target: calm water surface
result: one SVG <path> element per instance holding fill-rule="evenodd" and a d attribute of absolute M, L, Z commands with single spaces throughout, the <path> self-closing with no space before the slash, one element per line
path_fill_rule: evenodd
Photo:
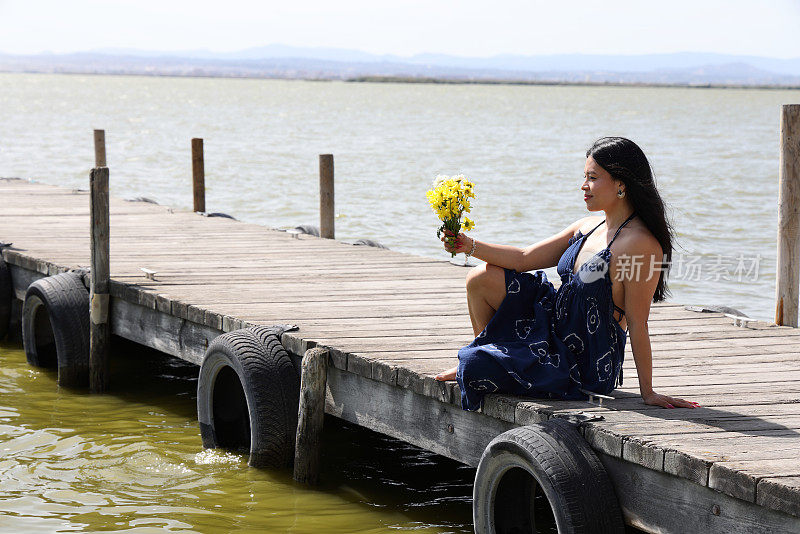
<path fill-rule="evenodd" d="M 476 181 L 478 197 L 473 211 L 478 239 L 523 246 L 544 239 L 587 213 L 580 189 L 585 150 L 597 136 L 622 135 L 636 140 L 649 156 L 678 234 L 676 253 L 684 255 L 683 273 L 674 272 L 671 284 L 675 303 L 732 305 L 750 316 L 770 321 L 774 316 L 780 104 L 800 102 L 800 91 L 600 87 L 469 86 L 107 76 L 0 74 L 0 176 L 16 176 L 77 188 L 88 188 L 88 172 L 93 163 L 92 128 L 106 129 L 112 193 L 125 198 L 145 196 L 179 208 L 191 208 L 190 138 L 205 138 L 207 208 L 277 228 L 318 222 L 318 153 L 335 154 L 337 229 L 338 239 L 373 238 L 394 249 L 434 257 L 445 257 L 435 236 L 436 221 L 423 196 L 434 175 L 464 173 Z M 741 254 L 743 272 L 735 271 Z"/>
<path fill-rule="evenodd" d="M 196 367 L 117 340 L 113 350 L 113 393 L 99 396 L 57 388 L 54 373 L 27 366 L 21 346 L 0 342 L 0 533 L 62 532 L 195 532 L 382 533 L 392 531 L 410 531 L 426 533 L 471 532 L 471 488 L 474 470 L 429 453 L 361 429 L 326 419 L 322 484 L 314 490 L 293 483 L 290 473 L 248 468 L 245 457 L 221 451 L 202 451 L 196 414 Z"/>

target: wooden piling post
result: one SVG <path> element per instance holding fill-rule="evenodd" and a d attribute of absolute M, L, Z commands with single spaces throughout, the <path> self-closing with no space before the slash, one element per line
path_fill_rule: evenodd
<path fill-rule="evenodd" d="M 299 482 L 314 485 L 318 483 L 320 462 L 322 429 L 324 418 L 328 359 L 329 359 L 329 350 L 316 347 L 306 351 L 302 363 L 300 399 L 298 411 L 298 424 L 297 429 L 294 468 L 294 479 Z"/>
<path fill-rule="evenodd" d="M 798 327 L 798 297 L 800 293 L 800 105 L 784 105 L 782 109 L 780 131 L 779 209 L 776 293 L 776 324 Z"/>
<path fill-rule="evenodd" d="M 206 212 L 205 203 L 204 169 L 203 138 L 194 138 L 191 140 L 192 156 L 193 182 L 193 204 L 195 212 Z"/>
<path fill-rule="evenodd" d="M 106 158 L 105 134 L 104 130 L 95 129 L 94 132 L 95 164 L 95 167 L 107 167 Z"/>
<path fill-rule="evenodd" d="M 91 208 L 90 212 L 91 242 L 90 330 L 89 379 L 91 392 L 102 392 L 108 389 L 108 356 L 110 340 L 110 331 L 108 319 L 109 305 L 109 282 L 110 274 L 109 253 L 110 249 L 109 214 L 109 170 L 105 166 L 92 169 L 90 176 L 90 186 Z"/>
<path fill-rule="evenodd" d="M 320 184 L 320 237 L 330 239 L 334 239 L 335 232 L 334 227 L 335 206 L 334 201 L 334 164 L 333 155 L 329 154 L 321 154 L 319 158 Z"/>

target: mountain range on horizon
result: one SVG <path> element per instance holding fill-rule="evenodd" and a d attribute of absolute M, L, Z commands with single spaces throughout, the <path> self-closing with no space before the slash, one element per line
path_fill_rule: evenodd
<path fill-rule="evenodd" d="M 531 56 L 504 54 L 487 57 L 466 57 L 441 54 L 418 54 L 410 56 L 370 53 L 351 49 L 299 47 L 274 44 L 231 52 L 215 52 L 207 50 L 158 51 L 118 48 L 106 48 L 67 54 L 12 55 L 0 53 L 0 72 L 35 72 L 127 74 L 330 79 L 409 78 L 440 79 L 446 81 L 485 81 L 646 84 L 800 86 L 800 57 L 789 59 L 696 52 L 630 55 L 559 54 Z"/>

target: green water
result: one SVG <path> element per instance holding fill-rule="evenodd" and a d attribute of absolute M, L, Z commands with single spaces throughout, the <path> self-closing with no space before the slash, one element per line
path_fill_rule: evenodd
<path fill-rule="evenodd" d="M 0 532 L 161 532 L 288 532 L 361 533 L 409 531 L 424 533 L 471 532 L 471 488 L 474 470 L 430 453 L 333 419 L 326 419 L 321 485 L 313 490 L 292 482 L 290 473 L 249 468 L 245 457 L 221 451 L 202 449 L 196 415 L 196 367 L 115 338 L 113 349 L 112 393 L 99 396 L 57 387 L 55 372 L 29 367 L 20 345 L 0 342 Z"/>

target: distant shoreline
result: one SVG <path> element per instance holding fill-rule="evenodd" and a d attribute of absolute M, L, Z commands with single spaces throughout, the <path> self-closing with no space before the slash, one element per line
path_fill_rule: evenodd
<path fill-rule="evenodd" d="M 270 80 L 328 82 L 365 83 L 429 84 L 438 85 L 494 85 L 517 86 L 567 86 L 590 87 L 641 87 L 664 88 L 713 89 L 795 90 L 800 90 L 800 85 L 729 84 L 719 84 L 707 83 L 699 84 L 677 83 L 633 82 L 534 80 L 496 79 L 467 79 L 432 77 L 396 76 L 359 76 L 346 78 L 338 77 L 290 76 L 266 75 L 231 75 L 195 73 L 172 73 L 129 71 L 122 72 L 70 71 L 18 70 L 0 69 L 0 74 L 38 74 L 61 75 L 108 76 L 160 77 L 169 78 L 202 78 Z"/>
<path fill-rule="evenodd" d="M 486 79 L 466 80 L 430 77 L 432 78 L 401 77 L 387 76 L 362 76 L 347 79 L 343 81 L 359 83 L 397 83 L 475 85 L 522 85 L 545 86 L 585 86 L 644 87 L 677 88 L 720 89 L 766 89 L 789 90 L 800 90 L 800 85 L 794 86 L 784 85 L 714 84 L 692 84 L 641 82 L 594 82 L 532 80 Z"/>

